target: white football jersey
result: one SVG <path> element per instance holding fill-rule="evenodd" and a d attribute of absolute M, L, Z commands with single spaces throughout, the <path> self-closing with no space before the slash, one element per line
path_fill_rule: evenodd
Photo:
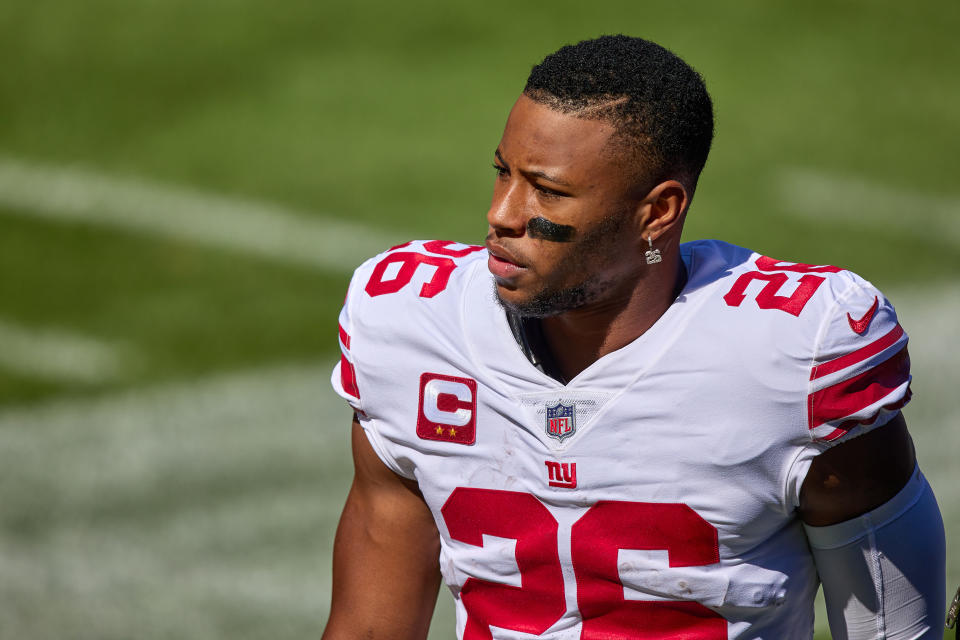
<path fill-rule="evenodd" d="M 390 470 L 417 482 L 441 532 L 441 571 L 456 600 L 458 638 L 645 639 L 811 638 L 818 577 L 796 511 L 800 486 L 813 457 L 836 443 L 888 422 L 911 396 L 907 339 L 889 302 L 868 282 L 840 268 L 781 262 L 719 241 L 696 241 L 680 246 L 689 277 L 679 297 L 650 329 L 630 344 L 598 360 L 565 385 L 544 374 L 525 358 L 497 301 L 483 248 L 444 241 L 417 241 L 394 248 L 364 263 L 355 273 L 340 319 L 341 360 L 331 377 L 336 391 L 353 406 L 374 449 Z"/>

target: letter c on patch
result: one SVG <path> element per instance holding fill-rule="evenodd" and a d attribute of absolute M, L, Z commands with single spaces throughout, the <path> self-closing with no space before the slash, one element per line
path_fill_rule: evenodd
<path fill-rule="evenodd" d="M 422 439 L 436 440 L 461 444 L 473 444 L 475 439 L 477 397 L 477 384 L 475 379 L 431 373 L 423 373 L 420 378 L 420 385 L 417 427 L 417 435 Z"/>
<path fill-rule="evenodd" d="M 463 426 L 469 423 L 473 415 L 473 393 L 470 387 L 461 382 L 434 378 L 425 383 L 423 393 L 423 408 L 424 414 L 431 422 L 455 426 Z"/>

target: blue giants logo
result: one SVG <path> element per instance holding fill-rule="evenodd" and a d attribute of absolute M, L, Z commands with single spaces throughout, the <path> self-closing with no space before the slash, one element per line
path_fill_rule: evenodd
<path fill-rule="evenodd" d="M 566 438 L 573 435 L 576 429 L 575 414 L 575 406 L 563 404 L 562 401 L 558 401 L 555 405 L 546 407 L 546 424 L 545 426 L 547 435 L 562 441 Z"/>

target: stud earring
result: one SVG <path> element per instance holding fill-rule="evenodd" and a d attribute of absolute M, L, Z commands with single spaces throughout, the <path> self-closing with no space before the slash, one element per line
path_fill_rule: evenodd
<path fill-rule="evenodd" d="M 659 263 L 663 260 L 659 249 L 654 249 L 651 236 L 648 236 L 649 249 L 645 253 L 646 264 L 652 264 Z"/>

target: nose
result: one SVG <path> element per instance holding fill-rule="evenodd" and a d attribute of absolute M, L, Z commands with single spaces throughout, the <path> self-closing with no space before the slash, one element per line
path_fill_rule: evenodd
<path fill-rule="evenodd" d="M 499 237 L 519 237 L 525 233 L 527 217 L 522 195 L 522 186 L 511 180 L 502 182 L 498 181 L 495 186 L 490 208 L 487 215 L 487 220 L 492 233 Z"/>

